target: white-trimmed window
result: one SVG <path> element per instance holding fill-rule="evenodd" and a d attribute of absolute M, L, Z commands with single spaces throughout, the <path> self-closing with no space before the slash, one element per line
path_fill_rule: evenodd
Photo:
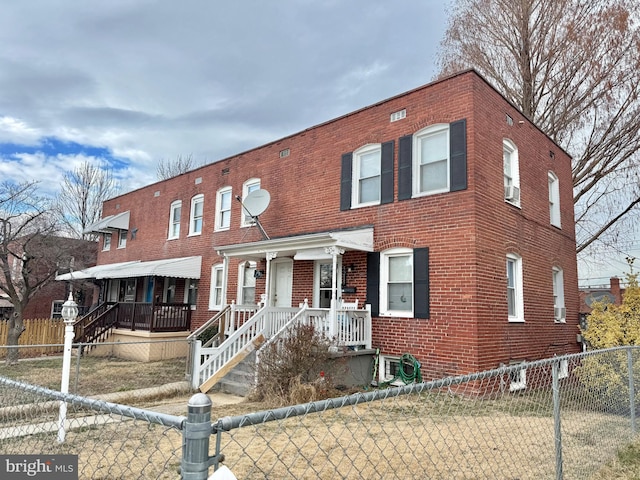
<path fill-rule="evenodd" d="M 261 184 L 259 179 L 254 178 L 247 181 L 243 184 L 243 203 L 246 198 L 248 194 L 252 192 L 260 189 Z M 251 226 L 254 222 L 252 216 L 251 217 L 252 212 L 248 212 L 242 207 L 242 215 L 241 226 Z"/>
<path fill-rule="evenodd" d="M 550 218 L 550 223 L 555 226 L 559 228 L 561 227 L 560 207 L 559 184 L 559 179 L 553 172 L 549 172 L 548 175 L 549 200 Z"/>
<path fill-rule="evenodd" d="M 521 257 L 515 254 L 508 254 L 506 259 L 507 293 L 508 319 L 511 322 L 524 322 L 523 284 L 522 263 Z"/>
<path fill-rule="evenodd" d="M 189 235 L 199 235 L 202 233 L 203 221 L 203 216 L 204 194 L 198 194 L 192 198 L 191 203 L 191 208 L 189 228 Z"/>
<path fill-rule="evenodd" d="M 223 265 L 219 264 L 220 265 L 213 265 L 211 273 L 211 283 L 209 305 L 209 310 L 221 310 L 223 303 L 223 283 L 224 279 L 223 275 L 224 271 L 223 269 Z"/>
<path fill-rule="evenodd" d="M 194 310 L 197 303 L 197 299 L 199 280 L 197 279 L 185 279 L 184 303 L 190 305 L 192 310 Z"/>
<path fill-rule="evenodd" d="M 379 377 L 377 380 L 380 382 L 389 382 L 393 380 L 400 372 L 401 365 L 400 358 L 387 356 L 385 355 L 380 357 L 379 373 Z M 402 381 L 401 383 L 403 386 L 404 384 Z"/>
<path fill-rule="evenodd" d="M 519 166 L 519 161 L 518 150 L 515 144 L 507 139 L 503 139 L 503 158 L 504 180 L 504 197 L 506 201 L 517 206 L 520 206 L 520 189 Z"/>
<path fill-rule="evenodd" d="M 526 376 L 527 368 L 522 368 L 510 372 L 510 381 L 509 388 L 510 392 L 520 391 L 526 389 L 527 383 Z"/>
<path fill-rule="evenodd" d="M 171 203 L 170 209 L 169 232 L 168 239 L 174 239 L 179 238 L 180 234 L 181 207 L 182 201 L 178 200 Z"/>
<path fill-rule="evenodd" d="M 127 240 L 128 230 L 119 230 L 118 237 L 118 247 L 116 248 L 125 248 L 126 246 Z"/>
<path fill-rule="evenodd" d="M 231 219 L 231 211 L 232 187 L 225 187 L 217 191 L 216 200 L 215 229 L 217 231 L 230 229 Z"/>
<path fill-rule="evenodd" d="M 566 314 L 564 294 L 564 287 L 563 270 L 558 267 L 554 267 L 552 270 L 553 297 L 554 309 L 554 320 L 557 322 L 566 322 Z"/>
<path fill-rule="evenodd" d="M 239 266 L 238 279 L 238 304 L 251 305 L 256 304 L 255 294 L 256 276 L 255 278 L 256 267 L 256 263 L 251 261 L 241 262 Z"/>
<path fill-rule="evenodd" d="M 103 246 L 102 250 L 105 251 L 110 250 L 111 247 L 112 235 L 111 233 L 104 233 L 103 236 Z"/>
<path fill-rule="evenodd" d="M 368 144 L 353 152 L 353 168 L 352 172 L 353 176 L 352 183 L 354 187 L 352 190 L 352 207 L 356 207 L 379 204 L 381 196 L 381 144 Z"/>
<path fill-rule="evenodd" d="M 439 193 L 449 191 L 449 181 L 450 177 L 449 168 L 449 124 L 437 124 L 418 131 L 413 137 L 413 169 L 414 173 L 413 182 L 413 192 L 414 196 Z"/>
<path fill-rule="evenodd" d="M 405 248 L 396 248 L 381 252 L 380 259 L 381 267 L 380 290 L 380 315 L 386 315 L 413 317 L 413 250 Z"/>

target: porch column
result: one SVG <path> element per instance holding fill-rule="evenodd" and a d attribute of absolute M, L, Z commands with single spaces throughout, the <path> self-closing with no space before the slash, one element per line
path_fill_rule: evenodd
<path fill-rule="evenodd" d="M 326 253 L 332 255 L 333 266 L 332 271 L 332 291 L 330 313 L 330 327 L 329 332 L 330 336 L 336 335 L 337 331 L 336 319 L 337 317 L 336 310 L 337 312 L 338 288 L 338 274 L 337 270 L 338 264 L 338 257 L 345 253 L 343 249 L 334 246 L 325 248 Z"/>
<path fill-rule="evenodd" d="M 228 255 L 223 255 L 223 273 L 222 278 L 223 278 L 221 295 L 222 305 L 227 305 L 227 297 L 228 281 L 229 259 Z"/>
<path fill-rule="evenodd" d="M 271 261 L 277 257 L 277 252 L 267 252 L 265 257 L 266 261 L 265 286 L 265 299 L 264 306 L 270 306 L 270 275 L 271 277 L 270 269 L 270 265 Z"/>

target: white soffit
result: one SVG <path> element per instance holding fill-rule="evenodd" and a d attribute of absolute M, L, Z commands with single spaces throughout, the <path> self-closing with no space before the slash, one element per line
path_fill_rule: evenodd
<path fill-rule="evenodd" d="M 327 232 L 266 240 L 243 244 L 230 245 L 217 247 L 218 253 L 229 257 L 239 257 L 249 259 L 258 259 L 266 257 L 266 253 L 271 252 L 277 253 L 282 256 L 291 256 L 295 259 L 320 259 L 331 258 L 331 254 L 327 253 L 324 249 L 330 247 L 337 247 L 345 250 L 374 251 L 373 234 L 373 226 L 354 230 Z"/>

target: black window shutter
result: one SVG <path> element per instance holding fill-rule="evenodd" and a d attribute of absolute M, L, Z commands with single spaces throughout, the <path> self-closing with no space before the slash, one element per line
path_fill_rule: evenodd
<path fill-rule="evenodd" d="M 340 210 L 343 211 L 351 209 L 352 187 L 352 160 L 353 154 L 350 152 L 342 155 L 341 179 L 340 202 Z"/>
<path fill-rule="evenodd" d="M 429 296 L 430 298 L 429 287 L 429 248 L 416 248 L 414 251 L 413 265 L 414 271 L 414 317 L 428 319 L 430 316 Z"/>
<path fill-rule="evenodd" d="M 463 119 L 450 124 L 450 191 L 458 191 L 467 189 L 467 159 L 466 136 L 466 120 Z"/>
<path fill-rule="evenodd" d="M 367 272 L 366 283 L 367 287 L 366 304 L 371 305 L 371 314 L 374 318 L 379 315 L 379 300 L 380 286 L 379 282 L 380 276 L 380 256 L 379 252 L 367 252 Z"/>
<path fill-rule="evenodd" d="M 399 145 L 398 168 L 398 200 L 404 200 L 412 198 L 412 160 L 413 138 L 412 134 L 399 138 Z"/>
<path fill-rule="evenodd" d="M 393 203 L 394 187 L 394 150 L 395 142 L 393 141 L 386 142 L 381 145 L 381 204 L 389 203 Z"/>

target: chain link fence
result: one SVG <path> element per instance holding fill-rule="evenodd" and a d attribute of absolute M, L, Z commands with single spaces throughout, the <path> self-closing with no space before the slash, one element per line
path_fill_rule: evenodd
<path fill-rule="evenodd" d="M 592 476 L 623 447 L 637 440 L 636 414 L 640 405 L 640 348 L 631 347 L 590 352 L 503 367 L 490 371 L 399 387 L 376 389 L 338 398 L 219 419 L 211 421 L 211 401 L 203 393 L 192 396 L 186 417 L 177 417 L 61 393 L 0 377 L 0 454 L 78 454 L 79 478 L 177 478 L 204 479 L 223 463 L 239 479 L 369 479 L 373 478 L 396 479 L 584 479 Z M 60 402 L 66 404 L 65 441 L 60 441 Z"/>
<path fill-rule="evenodd" d="M 340 398 L 221 419 L 213 424 L 216 457 L 223 454 L 225 464 L 238 478 L 261 479 L 285 478 L 414 479 L 436 478 L 457 479 L 584 479 L 595 473 L 623 447 L 636 439 L 635 417 L 640 401 L 637 382 L 640 377 L 640 349 L 626 348 L 580 354 L 515 365 L 475 374 L 357 394 Z"/>

